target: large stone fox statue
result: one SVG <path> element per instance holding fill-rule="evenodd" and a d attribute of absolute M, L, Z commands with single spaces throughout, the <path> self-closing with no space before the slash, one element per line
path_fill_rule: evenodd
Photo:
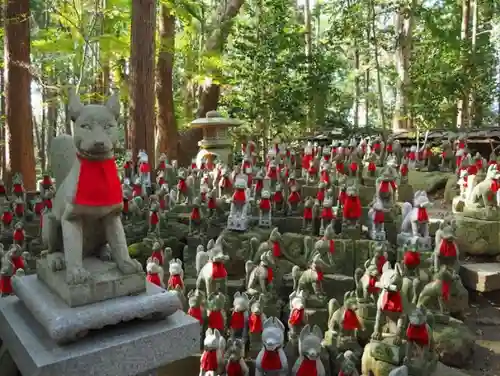
<path fill-rule="evenodd" d="M 116 263 L 119 270 L 125 274 L 133 274 L 142 271 L 142 265 L 129 257 L 125 235 L 120 216 L 122 209 L 122 191 L 114 156 L 114 145 L 117 140 L 117 119 L 119 115 L 119 104 L 117 96 L 111 97 L 105 105 L 83 105 L 75 93 L 71 91 L 69 106 L 70 114 L 74 124 L 74 136 L 60 135 L 53 140 L 50 155 L 52 169 L 58 185 L 51 213 L 44 219 L 43 238 L 49 252 L 63 252 L 64 260 L 56 259 L 51 267 L 55 270 L 66 270 L 66 279 L 69 284 L 83 284 L 89 280 L 90 274 L 83 266 L 83 259 L 90 256 L 110 259 Z"/>

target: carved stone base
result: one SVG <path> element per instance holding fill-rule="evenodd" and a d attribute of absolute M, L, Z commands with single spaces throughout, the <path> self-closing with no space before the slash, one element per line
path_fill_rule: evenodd
<path fill-rule="evenodd" d="M 379 241 L 385 241 L 386 239 L 386 232 L 384 231 L 371 231 L 370 233 L 370 237 L 372 240 Z"/>
<path fill-rule="evenodd" d="M 241 217 L 237 218 L 229 215 L 227 223 L 227 227 L 229 230 L 240 231 L 247 231 L 249 227 L 249 222 L 247 217 Z"/>
<path fill-rule="evenodd" d="M 52 253 L 43 258 L 37 260 L 37 276 L 42 281 L 70 307 L 76 307 L 118 297 L 137 294 L 141 293 L 145 291 L 145 273 L 140 273 L 125 275 L 119 270 L 114 262 L 105 262 L 93 257 L 87 258 L 83 260 L 83 266 L 90 273 L 91 278 L 88 283 L 77 285 L 70 285 L 66 283 L 66 270 L 56 271 L 52 271 L 52 263 L 59 258 L 64 256 L 60 253 Z"/>
<path fill-rule="evenodd" d="M 429 235 L 429 237 L 418 237 L 418 242 L 419 250 L 422 251 L 427 251 L 431 250 L 432 244 L 432 239 Z M 404 247 L 407 243 L 407 242 L 413 238 L 413 234 L 403 233 L 399 233 L 397 236 L 397 243 L 398 247 Z"/>
<path fill-rule="evenodd" d="M 470 218 L 487 221 L 500 221 L 500 211 L 498 207 L 491 206 L 485 207 L 473 207 L 465 205 L 462 213 L 464 217 Z"/>
<path fill-rule="evenodd" d="M 136 319 L 148 320 L 165 318 L 181 308 L 181 304 L 179 300 L 173 293 L 167 292 L 163 289 L 150 283 L 146 285 L 147 289 L 145 293 L 135 296 L 122 297 L 74 308 L 69 307 L 53 293 L 49 289 L 45 284 L 40 282 L 36 276 L 17 277 L 13 277 L 13 286 L 15 293 L 48 334 L 52 340 L 58 343 L 63 343 L 73 341 L 87 335 L 88 331 L 97 329 Z"/>
<path fill-rule="evenodd" d="M 363 375 L 388 376 L 389 372 L 401 364 L 404 356 L 404 347 L 402 346 L 393 344 L 394 337 L 385 338 L 381 341 L 372 340 L 367 345 L 364 350 L 362 358 L 362 365 L 361 370 Z"/>

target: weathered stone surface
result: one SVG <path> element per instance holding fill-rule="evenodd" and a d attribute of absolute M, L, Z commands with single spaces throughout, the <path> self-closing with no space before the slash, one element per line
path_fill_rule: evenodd
<path fill-rule="evenodd" d="M 460 274 L 464 286 L 470 289 L 481 292 L 486 292 L 500 290 L 500 263 L 466 263 L 461 265 Z"/>
<path fill-rule="evenodd" d="M 398 186 L 397 195 L 397 201 L 402 202 L 408 202 L 412 203 L 414 198 L 414 191 L 412 186 L 408 184 L 402 184 Z"/>
<path fill-rule="evenodd" d="M 170 363 L 196 353 L 199 348 L 199 323 L 195 320 L 182 312 L 178 311 L 164 320 L 153 322 L 131 322 L 99 330 L 73 344 L 60 346 L 53 342 L 20 300 L 13 296 L 0 300 L 0 336 L 8 346 L 8 350 L 22 374 L 28 376 L 72 376 L 89 375 L 112 376 L 132 376 L 153 371 Z"/>
<path fill-rule="evenodd" d="M 455 216 L 457 228 L 456 233 L 458 246 L 462 255 L 466 254 L 477 255 L 496 255 L 500 253 L 500 221 L 488 221 L 465 217 L 457 213 Z"/>
<path fill-rule="evenodd" d="M 408 184 L 413 187 L 414 191 L 423 190 L 428 194 L 435 193 L 437 190 L 445 188 L 450 177 L 455 176 L 455 174 L 446 172 L 447 173 L 438 171 L 434 172 L 428 172 L 422 171 L 410 170 L 408 176 Z M 449 199 L 451 200 L 453 196 Z"/>
<path fill-rule="evenodd" d="M 38 259 L 36 264 L 36 268 L 38 279 L 42 281 L 67 304 L 71 307 L 76 307 L 118 297 L 141 293 L 145 291 L 145 273 L 143 272 L 125 275 L 119 270 L 114 262 L 109 262 L 103 261 L 94 257 L 88 257 L 83 259 L 83 267 L 90 273 L 91 277 L 87 283 L 76 285 L 71 285 L 66 282 L 66 270 L 56 271 L 52 271 L 52 262 L 58 257 L 64 257 L 59 253 L 50 253 L 45 257 Z"/>
<path fill-rule="evenodd" d="M 435 342 L 435 348 L 441 362 L 448 366 L 461 368 L 471 361 L 474 351 L 474 335 L 464 323 L 455 319 L 451 319 L 447 324 L 436 323 L 434 327 L 433 337 Z"/>
<path fill-rule="evenodd" d="M 46 287 L 35 275 L 22 277 L 16 277 L 12 279 L 15 293 L 33 316 L 47 332 L 48 336 L 57 342 L 66 342 L 75 340 L 84 335 L 90 330 L 99 329 L 105 326 L 112 325 L 136 319 L 163 318 L 182 308 L 177 296 L 143 280 L 147 288 L 146 292 L 140 295 L 126 296 L 84 306 L 71 308 Z"/>
<path fill-rule="evenodd" d="M 458 178 L 456 174 L 452 174 L 454 175 L 449 176 L 445 186 L 444 196 L 444 200 L 446 204 L 451 204 L 453 199 L 458 195 L 460 190 L 458 184 Z"/>
<path fill-rule="evenodd" d="M 245 286 L 245 279 L 243 278 L 240 278 L 236 279 L 228 279 L 227 285 L 228 289 L 228 295 L 232 298 L 236 292 L 244 292 L 246 287 Z M 184 282 L 186 288 L 186 292 L 196 288 L 196 278 L 186 278 L 185 277 Z"/>

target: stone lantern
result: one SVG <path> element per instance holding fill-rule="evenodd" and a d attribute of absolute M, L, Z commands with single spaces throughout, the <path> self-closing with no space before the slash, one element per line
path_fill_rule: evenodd
<path fill-rule="evenodd" d="M 213 166 L 216 162 L 221 162 L 228 165 L 232 165 L 232 141 L 228 132 L 228 128 L 240 126 L 242 122 L 236 119 L 225 118 L 215 111 L 209 111 L 204 118 L 199 118 L 191 122 L 191 127 L 197 128 L 201 128 L 203 132 L 203 139 L 197 143 L 200 149 L 195 160 L 199 168 L 203 163 L 207 166 Z"/>

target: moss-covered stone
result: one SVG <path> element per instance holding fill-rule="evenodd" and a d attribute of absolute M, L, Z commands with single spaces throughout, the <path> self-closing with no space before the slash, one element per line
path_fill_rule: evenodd
<path fill-rule="evenodd" d="M 134 243 L 128 246 L 129 255 L 133 258 L 136 259 L 144 265 L 145 264 L 148 257 L 150 257 L 151 253 L 151 248 L 146 245 L 145 243 L 141 242 L 139 243 Z"/>
<path fill-rule="evenodd" d="M 457 244 L 462 254 L 481 255 L 496 255 L 500 253 L 500 221 L 490 221 L 466 217 L 457 213 L 455 216 L 457 229 L 456 230 Z"/>
<path fill-rule="evenodd" d="M 447 173 L 438 171 L 432 172 L 426 172 L 422 171 L 410 170 L 408 176 L 408 184 L 413 187 L 413 191 L 423 190 L 430 194 L 435 192 L 441 189 L 445 189 L 448 181 L 452 176 L 456 175 L 452 173 Z M 452 196 L 450 200 L 451 203 Z"/>
<path fill-rule="evenodd" d="M 433 338 L 435 342 L 435 348 L 441 362 L 449 366 L 461 368 L 465 366 L 472 358 L 474 351 L 474 335 L 464 323 L 456 319 L 452 319 L 447 324 L 436 323 L 434 327 Z"/>

